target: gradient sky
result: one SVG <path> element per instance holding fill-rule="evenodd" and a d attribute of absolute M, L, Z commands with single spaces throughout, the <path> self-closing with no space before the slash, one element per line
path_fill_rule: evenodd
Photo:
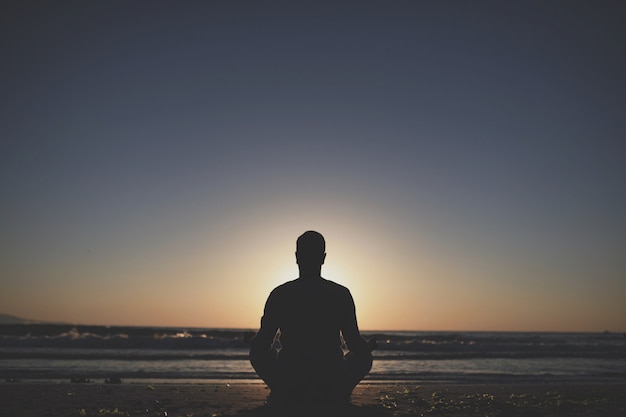
<path fill-rule="evenodd" d="M 304 2 L 176 1 L 20 2 L 0 9 L 0 312 L 35 319 L 100 324 L 257 328 L 267 294 L 275 286 L 298 275 L 294 256 L 296 236 L 311 228 L 326 235 L 328 256 L 322 275 L 352 289 L 361 329 L 472 330 L 626 331 L 626 8 L 622 2 L 528 1 L 519 2 L 413 1 Z"/>

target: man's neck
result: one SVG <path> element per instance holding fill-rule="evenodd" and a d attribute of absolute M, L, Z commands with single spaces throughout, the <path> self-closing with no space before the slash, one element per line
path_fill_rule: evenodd
<path fill-rule="evenodd" d="M 317 269 L 313 269 L 307 270 L 300 269 L 300 273 L 299 276 L 301 279 L 310 280 L 320 279 L 321 277 L 321 268 Z"/>

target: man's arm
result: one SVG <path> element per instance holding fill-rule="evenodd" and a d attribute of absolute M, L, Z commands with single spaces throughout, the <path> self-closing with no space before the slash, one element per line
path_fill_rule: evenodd
<path fill-rule="evenodd" d="M 264 310 L 264 314 L 261 320 L 260 328 L 258 332 L 250 341 L 250 353 L 252 354 L 269 350 L 271 347 L 278 329 L 278 323 L 276 319 L 276 310 L 275 293 L 273 290 L 266 302 Z"/>
<path fill-rule="evenodd" d="M 367 352 L 371 352 L 375 347 L 375 340 L 370 343 L 361 336 L 359 331 L 356 317 L 355 304 L 350 292 L 346 289 L 346 296 L 344 317 L 342 329 L 343 338 L 349 350 L 356 353 Z"/>

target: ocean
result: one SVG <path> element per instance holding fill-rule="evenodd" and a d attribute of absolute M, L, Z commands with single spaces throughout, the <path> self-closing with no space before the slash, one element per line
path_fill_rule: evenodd
<path fill-rule="evenodd" d="M 4 381 L 103 381 L 196 383 L 216 381 L 259 381 L 248 360 L 248 350 L 244 339 L 254 330 L 185 328 L 82 326 L 65 325 L 22 324 L 0 326 L 0 378 Z M 369 331 L 362 332 L 366 338 L 377 337 L 378 349 L 374 351 L 374 365 L 366 379 L 371 382 L 397 380 L 419 383 L 478 383 L 595 382 L 626 382 L 626 335 L 618 333 L 467 332 Z"/>

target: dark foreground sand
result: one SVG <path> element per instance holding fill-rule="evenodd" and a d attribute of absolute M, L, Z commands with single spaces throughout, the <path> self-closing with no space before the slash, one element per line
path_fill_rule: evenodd
<path fill-rule="evenodd" d="M 574 416 L 626 417 L 626 384 L 445 385 L 417 385 L 413 383 L 362 383 L 355 390 L 350 405 L 335 405 L 307 404 L 279 405 L 266 402 L 269 392 L 264 385 L 255 383 L 159 384 L 127 384 L 113 385 L 94 383 L 0 383 L 0 416 L 44 417 L 49 416 L 173 416 L 196 417 L 240 416 L 250 417 L 259 416 L 435 416 Z"/>

